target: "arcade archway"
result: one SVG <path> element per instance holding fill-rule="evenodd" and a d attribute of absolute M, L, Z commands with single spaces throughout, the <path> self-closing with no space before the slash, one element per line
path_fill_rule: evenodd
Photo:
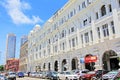
<path fill-rule="evenodd" d="M 46 67 L 46 64 L 44 62 L 43 69 L 44 71 Z"/>
<path fill-rule="evenodd" d="M 78 69 L 78 59 L 77 58 L 73 58 L 71 62 L 72 64 L 71 63 L 72 69 L 73 70 Z"/>
<path fill-rule="evenodd" d="M 67 65 L 66 67 L 67 62 L 66 59 L 63 59 L 62 64 L 62 71 L 66 71 L 67 69 Z"/>
<path fill-rule="evenodd" d="M 95 62 L 85 62 L 85 68 L 91 71 L 93 71 L 95 68 Z M 85 57 L 85 58 L 94 56 L 91 54 L 87 54 Z"/>
<path fill-rule="evenodd" d="M 108 50 L 110 51 L 106 51 L 103 55 L 102 59 L 103 61 L 102 60 L 103 64 L 103 69 L 108 70 L 118 70 L 119 68 L 119 59 L 116 52 L 112 50 Z"/>
<path fill-rule="evenodd" d="M 50 65 L 52 64 L 48 63 L 48 70 L 51 70 Z"/>
<path fill-rule="evenodd" d="M 58 71 L 58 61 L 55 61 L 54 68 L 55 71 Z"/>

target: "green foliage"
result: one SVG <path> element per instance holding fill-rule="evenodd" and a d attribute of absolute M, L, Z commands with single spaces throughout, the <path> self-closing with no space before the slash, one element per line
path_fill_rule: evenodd
<path fill-rule="evenodd" d="M 2 65 L 0 65 L 0 71 L 4 71 L 4 66 Z"/>

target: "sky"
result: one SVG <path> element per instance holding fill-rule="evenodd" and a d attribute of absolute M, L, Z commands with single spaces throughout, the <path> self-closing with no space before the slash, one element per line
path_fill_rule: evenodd
<path fill-rule="evenodd" d="M 26 35 L 30 34 L 29 33 L 37 23 L 38 24 L 41 26 L 44 25 L 45 22 L 58 10 L 65 5 L 65 3 L 69 0 L 0 0 L 0 65 L 5 64 L 5 60 L 6 46 L 6 42 L 7 34 L 10 33 L 14 33 L 16 36 L 16 58 L 19 58 L 20 50 L 20 42 L 21 36 Z"/>

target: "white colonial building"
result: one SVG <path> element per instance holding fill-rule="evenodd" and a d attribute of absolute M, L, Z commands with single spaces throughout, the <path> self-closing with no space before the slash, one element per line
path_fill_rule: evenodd
<path fill-rule="evenodd" d="M 119 69 L 119 65 L 120 47 L 120 0 L 70 0 L 59 10 L 41 27 L 38 25 L 35 26 L 33 30 L 29 33 L 28 40 L 28 62 L 29 60 L 28 67 L 28 71 L 50 70 L 61 71 L 79 69 L 83 69 L 85 68 L 91 70 L 98 69 L 102 68 L 108 70 Z M 84 59 L 91 56 L 95 56 L 97 57 L 97 61 L 93 62 L 88 62 L 84 61 Z"/>

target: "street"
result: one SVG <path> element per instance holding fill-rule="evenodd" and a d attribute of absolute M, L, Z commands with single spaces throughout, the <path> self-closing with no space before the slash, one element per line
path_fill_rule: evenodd
<path fill-rule="evenodd" d="M 17 80 L 48 80 L 46 79 L 35 78 L 25 77 L 23 78 L 17 78 Z"/>

